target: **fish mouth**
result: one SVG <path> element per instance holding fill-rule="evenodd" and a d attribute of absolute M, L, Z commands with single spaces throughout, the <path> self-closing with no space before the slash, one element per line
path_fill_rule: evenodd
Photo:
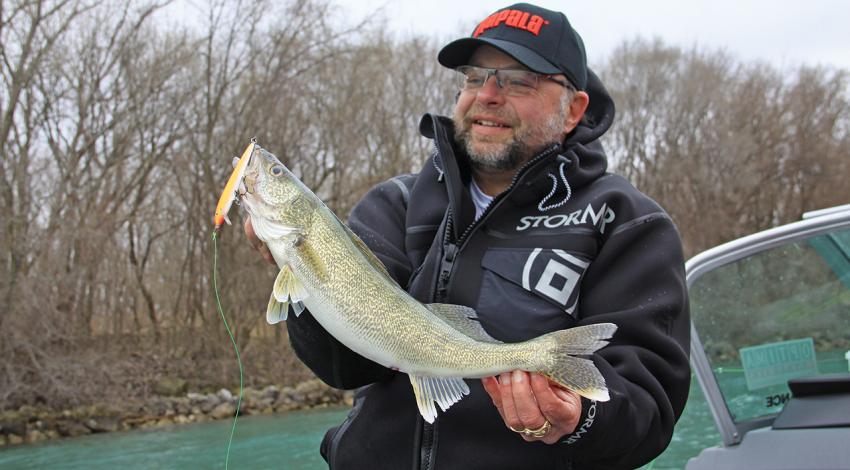
<path fill-rule="evenodd" d="M 244 197 L 250 194 L 254 194 L 259 176 L 259 172 L 257 168 L 253 168 L 249 167 L 246 172 L 242 180 L 239 185 L 237 192 L 240 197 Z"/>
<path fill-rule="evenodd" d="M 267 197 L 268 195 L 264 189 L 264 185 L 271 176 L 267 174 L 269 166 L 280 161 L 275 156 L 259 146 L 257 146 L 251 156 L 242 179 L 239 185 L 238 196 L 248 212 L 253 216 L 259 216 L 263 213 L 267 212 L 272 203 Z"/>
<path fill-rule="evenodd" d="M 282 204 L 280 191 L 275 189 L 278 185 L 287 186 L 290 181 L 291 174 L 275 155 L 257 145 L 251 155 L 247 163 L 237 190 L 238 199 L 251 216 L 264 217 L 274 219 L 275 207 Z M 276 166 L 282 166 L 288 175 L 272 173 Z"/>
<path fill-rule="evenodd" d="M 252 219 L 260 216 L 261 210 L 264 201 L 260 195 L 256 190 L 257 180 L 258 176 L 252 176 L 246 175 L 240 188 L 239 196 L 241 204 L 252 218 Z"/>
<path fill-rule="evenodd" d="M 242 180 L 239 186 L 238 193 L 241 198 L 256 193 L 257 185 L 259 184 L 262 177 L 261 173 L 262 160 L 261 149 L 258 145 L 252 154 L 246 168 L 246 170 Z"/>

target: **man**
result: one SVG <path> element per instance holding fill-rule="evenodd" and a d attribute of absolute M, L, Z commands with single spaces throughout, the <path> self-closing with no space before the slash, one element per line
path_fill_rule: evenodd
<path fill-rule="evenodd" d="M 647 463 L 665 448 L 686 400 L 690 377 L 688 362 L 689 318 L 680 239 L 667 213 L 620 177 L 606 173 L 606 159 L 598 139 L 613 122 L 614 105 L 599 79 L 587 69 L 583 42 L 562 13 L 520 3 L 495 12 L 476 27 L 472 36 L 449 43 L 437 56 L 442 65 L 458 70 L 460 89 L 452 119 L 427 114 L 420 123 L 421 133 L 434 140 L 436 152 L 418 174 L 396 177 L 373 188 L 353 210 L 348 224 L 387 266 L 389 273 L 419 301 L 462 304 L 475 308 L 486 331 L 506 343 L 526 340 L 554 330 L 609 321 L 619 326 L 610 344 L 591 357 L 607 382 L 611 401 L 595 403 L 556 386 L 540 375 L 516 371 L 481 380 L 467 380 L 472 394 L 440 414 L 432 426 L 420 418 L 408 377 L 360 357 L 333 338 L 307 313 L 286 322 L 296 354 L 325 382 L 338 388 L 360 388 L 348 419 L 328 432 L 320 448 L 331 469 L 487 469 L 628 468 Z M 244 228 L 256 247 L 271 259 L 254 235 L 249 220 Z"/>

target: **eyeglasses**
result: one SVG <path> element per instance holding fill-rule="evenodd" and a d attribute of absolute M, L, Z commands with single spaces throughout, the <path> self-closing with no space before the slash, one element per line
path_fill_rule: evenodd
<path fill-rule="evenodd" d="M 484 86 L 491 75 L 495 77 L 497 86 L 509 95 L 516 96 L 522 96 L 530 94 L 538 89 L 540 79 L 550 80 L 568 89 L 573 89 L 570 85 L 549 75 L 541 74 L 527 70 L 486 68 L 468 65 L 464 65 L 456 68 L 459 86 L 461 91 L 476 91 Z"/>

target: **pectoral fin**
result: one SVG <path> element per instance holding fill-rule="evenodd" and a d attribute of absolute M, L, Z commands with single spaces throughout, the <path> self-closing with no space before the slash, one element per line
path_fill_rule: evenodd
<path fill-rule="evenodd" d="M 275 324 L 286 320 L 288 316 L 288 310 L 289 302 L 279 302 L 272 292 L 267 308 L 266 319 L 268 324 Z"/>
<path fill-rule="evenodd" d="M 268 304 L 267 311 L 267 323 L 274 324 L 287 319 L 289 306 L 291 303 L 297 317 L 304 309 L 303 300 L 308 298 L 309 294 L 302 284 L 295 276 L 291 269 L 288 265 L 284 265 L 277 277 L 275 281 L 271 297 Z"/>
<path fill-rule="evenodd" d="M 286 301 L 280 303 L 272 292 L 268 305 L 266 318 L 268 324 L 275 324 L 287 320 L 290 302 Z M 291 305 L 297 318 L 305 309 L 304 303 L 299 301 Z"/>
<path fill-rule="evenodd" d="M 452 405 L 462 399 L 464 395 L 468 395 L 470 391 L 467 385 L 462 378 L 438 377 L 430 377 L 413 375 L 409 375 L 420 413 L 427 422 L 433 423 L 437 416 L 435 401 L 444 412 Z"/>
<path fill-rule="evenodd" d="M 295 276 L 291 269 L 288 265 L 284 265 L 276 278 L 273 290 L 274 297 L 280 302 L 290 301 L 293 302 L 300 302 L 309 297 L 309 294 L 300 281 Z"/>

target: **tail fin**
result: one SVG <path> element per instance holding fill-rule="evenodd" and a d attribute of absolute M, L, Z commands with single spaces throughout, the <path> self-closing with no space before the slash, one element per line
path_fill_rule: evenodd
<path fill-rule="evenodd" d="M 577 357 L 574 355 L 589 355 L 608 344 L 608 341 L 617 329 L 617 325 L 610 323 L 602 323 L 583 326 L 565 330 L 555 331 L 531 341 L 541 343 L 541 354 L 542 368 L 538 371 L 560 385 L 573 391 L 587 398 L 598 401 L 606 401 L 610 399 L 604 378 L 591 360 Z"/>

